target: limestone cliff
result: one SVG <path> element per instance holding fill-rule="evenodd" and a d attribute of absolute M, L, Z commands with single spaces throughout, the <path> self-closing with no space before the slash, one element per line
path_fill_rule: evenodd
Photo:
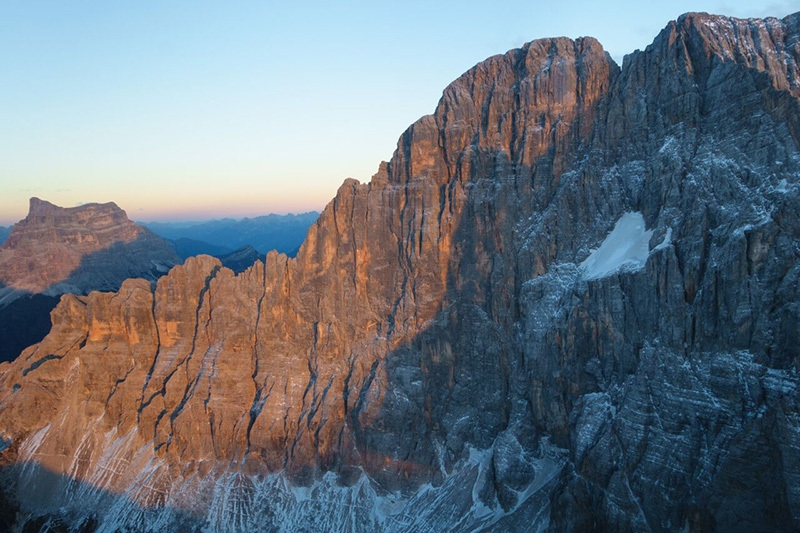
<path fill-rule="evenodd" d="M 366 185 L 347 179 L 311 230 L 294 260 L 273 252 L 238 276 L 211 257 L 192 258 L 160 280 L 154 292 L 144 280 L 127 280 L 117 292 L 64 297 L 53 315 L 53 331 L 11 365 L 0 365 L 0 436 L 8 505 L 18 507 L 22 522 L 142 530 L 554 531 L 795 530 L 800 526 L 800 411 L 798 366 L 800 246 L 800 13 L 783 19 L 745 20 L 691 13 L 669 24 L 646 50 L 629 55 L 620 69 L 593 38 L 540 40 L 480 63 L 446 88 L 434 114 L 421 118 L 403 134 L 392 159 Z"/>
<path fill-rule="evenodd" d="M 154 281 L 180 261 L 166 241 L 128 219 L 124 211 L 114 204 L 87 204 L 73 208 L 63 208 L 37 198 L 31 198 L 29 212 L 26 218 L 14 225 L 8 238 L 0 247 L 0 361 L 13 360 L 23 348 L 40 341 L 50 328 L 49 313 L 58 301 L 58 296 L 65 293 L 85 294 L 93 290 L 117 290 L 126 278 L 139 277 Z"/>
<path fill-rule="evenodd" d="M 93 203 L 71 208 L 63 208 L 37 198 L 31 198 L 28 216 L 13 226 L 10 235 L 0 248 L 0 283 L 14 289 L 31 293 L 61 294 L 67 292 L 83 293 L 93 290 L 116 290 L 124 279 L 131 277 L 146 277 L 154 280 L 176 263 L 177 257 L 164 240 L 128 219 L 124 211 L 112 203 L 100 204 Z"/>

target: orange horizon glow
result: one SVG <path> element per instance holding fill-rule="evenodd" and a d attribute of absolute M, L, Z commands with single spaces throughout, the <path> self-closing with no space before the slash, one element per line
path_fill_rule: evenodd
<path fill-rule="evenodd" d="M 91 203 L 103 203 L 112 202 L 125 211 L 129 219 L 139 222 L 196 222 L 228 218 L 236 219 L 251 218 L 272 214 L 281 215 L 293 214 L 297 215 L 310 212 L 321 212 L 333 197 L 333 193 L 328 199 L 310 198 L 301 199 L 293 198 L 277 198 L 272 201 L 261 201 L 261 199 L 254 199 L 248 202 L 237 201 L 233 199 L 222 199 L 218 202 L 194 200 L 191 204 L 176 205 L 174 199 L 166 198 L 160 202 L 152 202 L 145 204 L 135 201 L 125 201 L 103 198 L 86 202 L 66 202 L 51 197 L 32 195 L 63 208 L 70 208 Z M 11 226 L 25 219 L 28 213 L 29 201 L 16 207 L 12 213 L 0 213 L 0 226 Z"/>
<path fill-rule="evenodd" d="M 131 220 L 138 222 L 185 222 L 204 221 L 229 218 L 234 219 L 253 218 L 272 214 L 281 215 L 298 215 L 310 212 L 321 212 L 325 205 L 313 207 L 296 206 L 298 207 L 283 206 L 277 209 L 242 208 L 218 206 L 196 206 L 170 210 L 139 210 L 135 212 L 126 212 Z"/>
<path fill-rule="evenodd" d="M 174 211 L 148 211 L 146 215 L 141 212 L 131 212 L 120 206 L 126 213 L 129 219 L 138 223 L 150 223 L 154 222 L 169 223 L 183 223 L 200 222 L 223 219 L 234 219 L 255 218 L 270 215 L 300 215 L 311 212 L 321 212 L 325 206 L 306 208 L 271 210 L 235 210 L 208 208 L 178 210 Z M 14 220 L 10 219 L 0 219 L 0 226 L 12 227 L 26 218 L 27 212 Z M 76 207 L 74 206 L 59 206 L 63 207 Z"/>

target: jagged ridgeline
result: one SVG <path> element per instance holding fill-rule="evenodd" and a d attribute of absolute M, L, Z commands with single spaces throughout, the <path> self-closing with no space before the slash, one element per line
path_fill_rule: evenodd
<path fill-rule="evenodd" d="M 745 20 L 690 14 L 669 24 L 646 50 L 628 55 L 620 69 L 594 38 L 538 40 L 480 63 L 446 88 L 434 114 L 420 119 L 401 136 L 395 154 L 367 184 L 347 180 L 309 232 L 295 259 L 274 252 L 239 275 L 202 255 L 172 269 L 153 292 L 147 281 L 127 280 L 118 292 L 63 297 L 53 314 L 53 329 L 43 341 L 0 369 L 0 428 L 5 496 L 3 512 L 19 525 L 113 530 L 234 531 L 794 531 L 800 528 L 800 315 L 800 73 L 800 13 L 783 19 Z"/>
<path fill-rule="evenodd" d="M 58 302 L 60 295 L 67 293 L 86 294 L 94 290 L 117 291 L 126 278 L 144 278 L 153 282 L 181 261 L 168 242 L 128 219 L 126 213 L 114 203 L 92 203 L 66 209 L 35 197 L 30 199 L 30 208 L 27 216 L 11 228 L 8 237 L 0 246 L 0 361 L 12 361 L 27 347 L 42 340 L 51 327 L 50 312 Z"/>

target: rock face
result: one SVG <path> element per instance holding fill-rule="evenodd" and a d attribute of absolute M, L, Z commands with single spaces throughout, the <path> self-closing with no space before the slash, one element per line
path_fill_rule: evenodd
<path fill-rule="evenodd" d="M 54 312 L 52 333 L 13 363 L 0 366 L 0 444 L 7 507 L 28 524 L 105 530 L 302 531 L 590 531 L 794 531 L 800 527 L 800 287 L 800 13 L 783 19 L 746 20 L 691 14 L 670 23 L 645 51 L 631 54 L 620 69 L 594 39 L 545 39 L 482 62 L 447 87 L 434 115 L 423 117 L 403 134 L 394 155 L 366 185 L 347 179 L 320 217 L 294 260 L 274 252 L 238 276 L 211 257 L 192 258 L 160 280 L 154 292 L 146 281 L 128 280 L 118 292 L 64 297 Z"/>
<path fill-rule="evenodd" d="M 154 281 L 180 261 L 166 241 L 128 219 L 124 211 L 114 204 L 88 204 L 73 208 L 62 208 L 37 198 L 31 198 L 28 216 L 14 226 L 8 238 L 0 247 L 0 361 L 14 359 L 23 348 L 41 340 L 50 328 L 48 316 L 61 294 L 68 293 L 86 294 L 93 290 L 117 290 L 124 279 L 137 276 Z"/>
<path fill-rule="evenodd" d="M 31 198 L 29 215 L 13 227 L 10 235 L 0 248 L 0 283 L 11 288 L 32 293 L 61 294 L 66 292 L 86 293 L 92 290 L 117 290 L 124 279 L 131 277 L 143 277 L 154 280 L 177 262 L 177 257 L 164 240 L 128 219 L 124 211 L 113 203 L 85 205 L 73 208 L 62 208 L 37 198 Z"/>

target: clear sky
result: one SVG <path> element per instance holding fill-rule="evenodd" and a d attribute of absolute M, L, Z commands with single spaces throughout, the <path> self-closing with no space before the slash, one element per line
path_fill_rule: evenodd
<path fill-rule="evenodd" d="M 382 160 L 389 160 L 402 131 L 422 115 L 432 112 L 446 85 L 477 62 L 540 37 L 594 35 L 619 63 L 626 53 L 645 48 L 665 25 L 685 11 L 704 11 L 741 17 L 784 16 L 800 9 L 800 0 L 586 1 L 535 0 L 362 2 L 164 1 L 0 0 L 0 224 L 11 224 L 25 216 L 31 195 L 68 207 L 87 202 L 115 201 L 135 220 L 187 220 L 321 210 L 347 176 L 367 182 Z"/>

